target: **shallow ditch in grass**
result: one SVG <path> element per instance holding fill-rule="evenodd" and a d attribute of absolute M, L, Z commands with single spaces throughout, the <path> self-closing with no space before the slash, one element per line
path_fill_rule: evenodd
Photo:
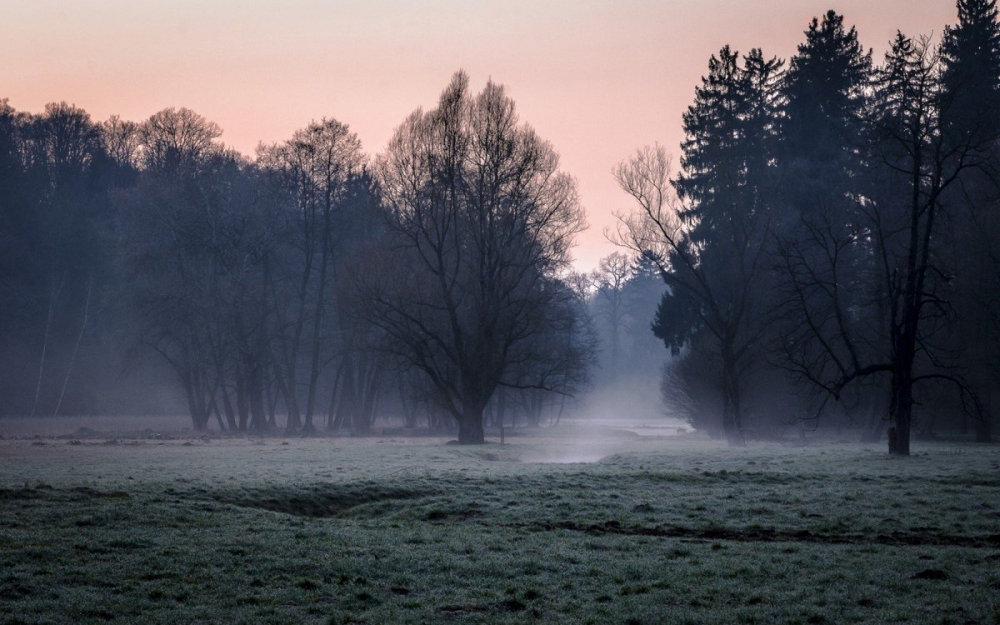
<path fill-rule="evenodd" d="M 395 487 L 375 484 L 356 484 L 332 486 L 328 484 L 320 484 L 309 487 L 252 489 L 218 492 L 213 495 L 214 501 L 244 508 L 254 508 L 302 517 L 323 518 L 340 516 L 348 511 L 361 506 L 375 504 L 388 504 L 391 509 L 393 503 L 410 501 L 438 494 L 436 489 Z"/>
<path fill-rule="evenodd" d="M 15 488 L 0 488 L 0 502 L 7 501 L 21 501 L 47 499 L 58 501 L 64 503 L 80 503 L 94 499 L 118 499 L 122 500 L 131 499 L 131 494 L 121 490 L 102 490 L 86 486 L 78 486 L 57 489 L 50 485 L 41 482 L 33 486 L 27 485 Z"/>

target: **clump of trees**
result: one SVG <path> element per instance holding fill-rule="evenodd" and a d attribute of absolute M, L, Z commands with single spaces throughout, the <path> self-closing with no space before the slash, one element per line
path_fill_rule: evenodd
<path fill-rule="evenodd" d="M 111 286 L 116 280 L 113 227 L 116 218 L 109 198 L 113 182 L 126 177 L 105 148 L 103 127 L 93 121 L 85 111 L 64 103 L 47 105 L 43 113 L 31 115 L 16 111 L 4 100 L 0 100 L 0 302 L 0 342 L 3 346 L 0 361 L 0 391 L 5 409 L 23 414 L 58 414 L 88 400 L 87 392 L 74 382 L 92 369 L 93 360 L 100 360 L 104 346 L 91 344 L 87 337 L 117 312 Z"/>
<path fill-rule="evenodd" d="M 1000 28 L 995 0 L 958 0 L 959 24 L 946 29 L 939 43 L 898 33 L 879 66 L 835 11 L 813 20 L 789 66 L 754 49 L 743 57 L 726 46 L 714 57 L 683 122 L 686 135 L 679 170 L 675 175 L 663 147 L 643 148 L 614 171 L 621 188 L 635 200 L 637 209 L 622 215 L 616 241 L 656 266 L 667 284 L 652 330 L 680 358 L 666 380 L 692 406 L 706 407 L 700 398 L 717 398 L 717 409 L 693 415 L 694 424 L 742 446 L 749 436 L 767 435 L 782 423 L 862 421 L 869 439 L 879 439 L 887 422 L 890 453 L 908 455 L 912 429 L 928 437 L 947 422 L 964 428 L 974 422 L 977 440 L 991 440 L 990 403 L 997 389 L 996 277 L 1000 272 L 1000 235 L 996 228 L 1000 94 Z"/>
<path fill-rule="evenodd" d="M 0 322 L 3 412 L 21 414 L 134 410 L 135 404 L 87 392 L 141 386 L 129 372 L 144 363 L 147 379 L 170 375 L 196 429 L 314 431 L 320 428 L 365 433 L 380 414 L 399 414 L 411 428 L 421 416 L 432 428 L 457 429 L 460 443 L 483 443 L 485 415 L 493 426 L 514 422 L 519 411 L 529 424 L 540 422 L 542 407 L 583 387 L 594 348 L 582 299 L 566 280 L 568 249 L 584 222 L 573 179 L 560 171 L 556 152 L 517 118 L 513 101 L 493 82 L 475 96 L 460 72 L 442 95 L 438 109 L 405 119 L 383 154 L 371 160 L 347 125 L 331 118 L 312 122 L 285 142 L 260 146 L 253 160 L 224 146 L 221 127 L 188 109 L 164 109 L 139 124 L 115 118 L 97 124 L 83 111 L 65 104 L 51 105 L 40 116 L 21 113 L 0 103 L 0 290 L 5 301 Z M 521 411 L 500 392 L 498 388 L 526 399 Z"/>

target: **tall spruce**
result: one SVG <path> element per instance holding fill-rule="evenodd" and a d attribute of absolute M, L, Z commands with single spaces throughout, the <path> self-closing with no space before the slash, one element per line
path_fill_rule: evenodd
<path fill-rule="evenodd" d="M 996 0 L 959 0 L 957 4 L 959 23 L 945 29 L 940 51 L 943 64 L 942 81 L 942 108 L 949 110 L 947 131 L 952 141 L 993 142 L 1000 128 L 1000 27 Z"/>
<path fill-rule="evenodd" d="M 696 100 L 684 115 L 683 170 L 673 184 L 683 206 L 679 215 L 684 233 L 663 258 L 663 270 L 670 289 L 663 297 L 654 322 L 654 334 L 676 353 L 683 347 L 691 348 L 687 357 L 714 361 L 720 374 L 716 382 L 723 398 L 721 427 L 731 445 L 744 445 L 744 392 L 764 334 L 765 300 L 765 249 L 777 191 L 776 176 L 781 102 L 780 83 L 783 61 L 767 58 L 756 48 L 740 62 L 739 54 L 727 46 L 710 59 L 708 75 L 696 92 Z"/>
<path fill-rule="evenodd" d="M 941 105 L 946 123 L 943 128 L 948 150 L 973 150 L 985 156 L 976 171 L 970 172 L 961 188 L 951 193 L 948 200 L 956 206 L 956 217 L 949 232 L 951 248 L 949 274 L 953 275 L 955 320 L 953 346 L 962 358 L 970 380 L 977 388 L 978 394 L 989 406 L 1000 387 L 1000 285 L 1000 228 L 997 223 L 1000 172 L 997 143 L 1000 133 L 1000 27 L 996 0 L 958 0 L 958 24 L 945 29 L 940 51 L 943 63 Z M 992 440 L 991 416 L 985 411 L 976 418 L 976 439 L 982 443 Z M 962 430 L 967 429 L 967 418 L 962 417 Z"/>
<path fill-rule="evenodd" d="M 785 76 L 783 87 L 785 98 L 782 155 L 782 209 L 775 225 L 776 277 L 782 301 L 777 308 L 782 339 L 773 345 L 775 360 L 783 366 L 799 364 L 803 357 L 800 331 L 813 332 L 801 323 L 803 318 L 823 318 L 832 309 L 827 298 L 804 294 L 800 272 L 805 265 L 811 268 L 813 282 L 839 285 L 838 298 L 866 299 L 868 274 L 858 266 L 871 262 L 862 247 L 864 225 L 859 202 L 863 195 L 858 176 L 864 168 L 865 119 L 873 77 L 871 50 L 864 51 L 854 27 L 845 28 L 844 17 L 831 10 L 821 18 L 813 18 Z M 883 411 L 874 410 L 865 438 L 880 437 L 884 424 Z M 836 263 L 844 265 L 850 257 L 853 267 L 830 267 L 830 241 L 844 242 Z M 875 406 L 882 403 L 881 395 L 866 388 L 867 396 L 855 398 Z M 804 416 L 828 419 L 827 410 L 809 411 Z"/>
<path fill-rule="evenodd" d="M 830 210 L 844 211 L 859 167 L 858 154 L 867 89 L 871 79 L 872 66 L 871 53 L 861 48 L 855 28 L 845 29 L 843 16 L 829 10 L 821 20 L 814 18 L 805 34 L 806 38 L 791 61 L 784 81 L 785 105 L 783 164 L 786 182 L 785 187 L 792 219 Z"/>

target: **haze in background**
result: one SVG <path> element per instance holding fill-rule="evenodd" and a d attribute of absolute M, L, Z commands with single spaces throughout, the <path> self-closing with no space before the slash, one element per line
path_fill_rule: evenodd
<path fill-rule="evenodd" d="M 743 53 L 755 46 L 785 58 L 793 54 L 810 19 L 832 8 L 841 11 L 880 60 L 884 47 L 897 28 L 909 34 L 939 34 L 944 25 L 954 21 L 954 0 L 770 0 L 766 2 L 734 0 L 514 0 L 492 3 L 457 0 L 288 0 L 278 3 L 259 0 L 100 0 L 82 3 L 62 0 L 0 0 L 0 94 L 19 110 L 40 111 L 47 102 L 66 100 L 103 119 L 113 114 L 138 121 L 163 108 L 186 106 L 223 125 L 225 142 L 250 155 L 259 141 L 280 142 L 310 121 L 327 115 L 349 124 L 370 154 L 381 150 L 395 128 L 415 107 L 431 108 L 454 71 L 464 67 L 477 90 L 489 78 L 507 85 L 523 117 L 561 153 L 565 169 L 577 176 L 591 226 L 575 251 L 578 268 L 589 269 L 614 248 L 604 238 L 603 229 L 614 224 L 613 210 L 629 207 L 610 174 L 611 167 L 641 145 L 659 141 L 677 156 L 682 116 L 711 55 L 727 42 Z"/>

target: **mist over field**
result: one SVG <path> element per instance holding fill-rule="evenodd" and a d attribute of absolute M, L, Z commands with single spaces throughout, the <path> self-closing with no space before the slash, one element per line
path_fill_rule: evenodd
<path fill-rule="evenodd" d="M 99 119 L 67 100 L 30 112 L 0 98 L 0 623 L 985 623 L 1000 623 L 1000 450 L 995 443 L 1000 385 L 1000 27 L 996 0 L 950 0 L 948 20 L 930 35 L 898 32 L 873 53 L 868 33 L 834 10 L 810 18 L 793 54 L 724 45 L 710 55 L 678 124 L 680 146 L 663 145 L 652 130 L 602 174 L 617 193 L 617 206 L 594 206 L 592 167 L 578 174 L 580 136 L 567 153 L 534 120 L 548 110 L 495 72 L 454 71 L 432 103 L 415 101 L 382 145 L 364 145 L 358 130 L 330 109 L 247 154 L 224 142 L 221 123 L 180 104 L 143 116 Z M 603 155 L 608 133 L 628 137 L 640 104 L 625 98 L 640 64 L 604 90 L 623 94 L 616 110 L 591 123 L 591 151 Z M 565 17 L 607 12 L 602 54 L 627 58 L 622 25 L 657 7 L 595 4 Z M 907 23 L 932 17 L 926 4 L 889 2 Z M 578 256 L 598 223 L 610 254 Z M 471 6 L 452 18 L 459 31 L 493 10 Z M 552 20 L 551 6 L 524 22 L 510 42 Z M 266 41 L 275 59 L 237 63 L 246 71 L 286 58 Z M 177 88 L 199 106 L 210 89 Z M 711 20 L 722 34 L 736 13 L 721 12 Z M 857 6 L 860 26 L 884 13 Z M 20 8 L 17 29 L 40 32 Z M 699 24 L 685 0 L 673 10 Z M 343 6 L 346 22 L 369 10 Z M 562 105 L 593 108 L 597 96 Z"/>

